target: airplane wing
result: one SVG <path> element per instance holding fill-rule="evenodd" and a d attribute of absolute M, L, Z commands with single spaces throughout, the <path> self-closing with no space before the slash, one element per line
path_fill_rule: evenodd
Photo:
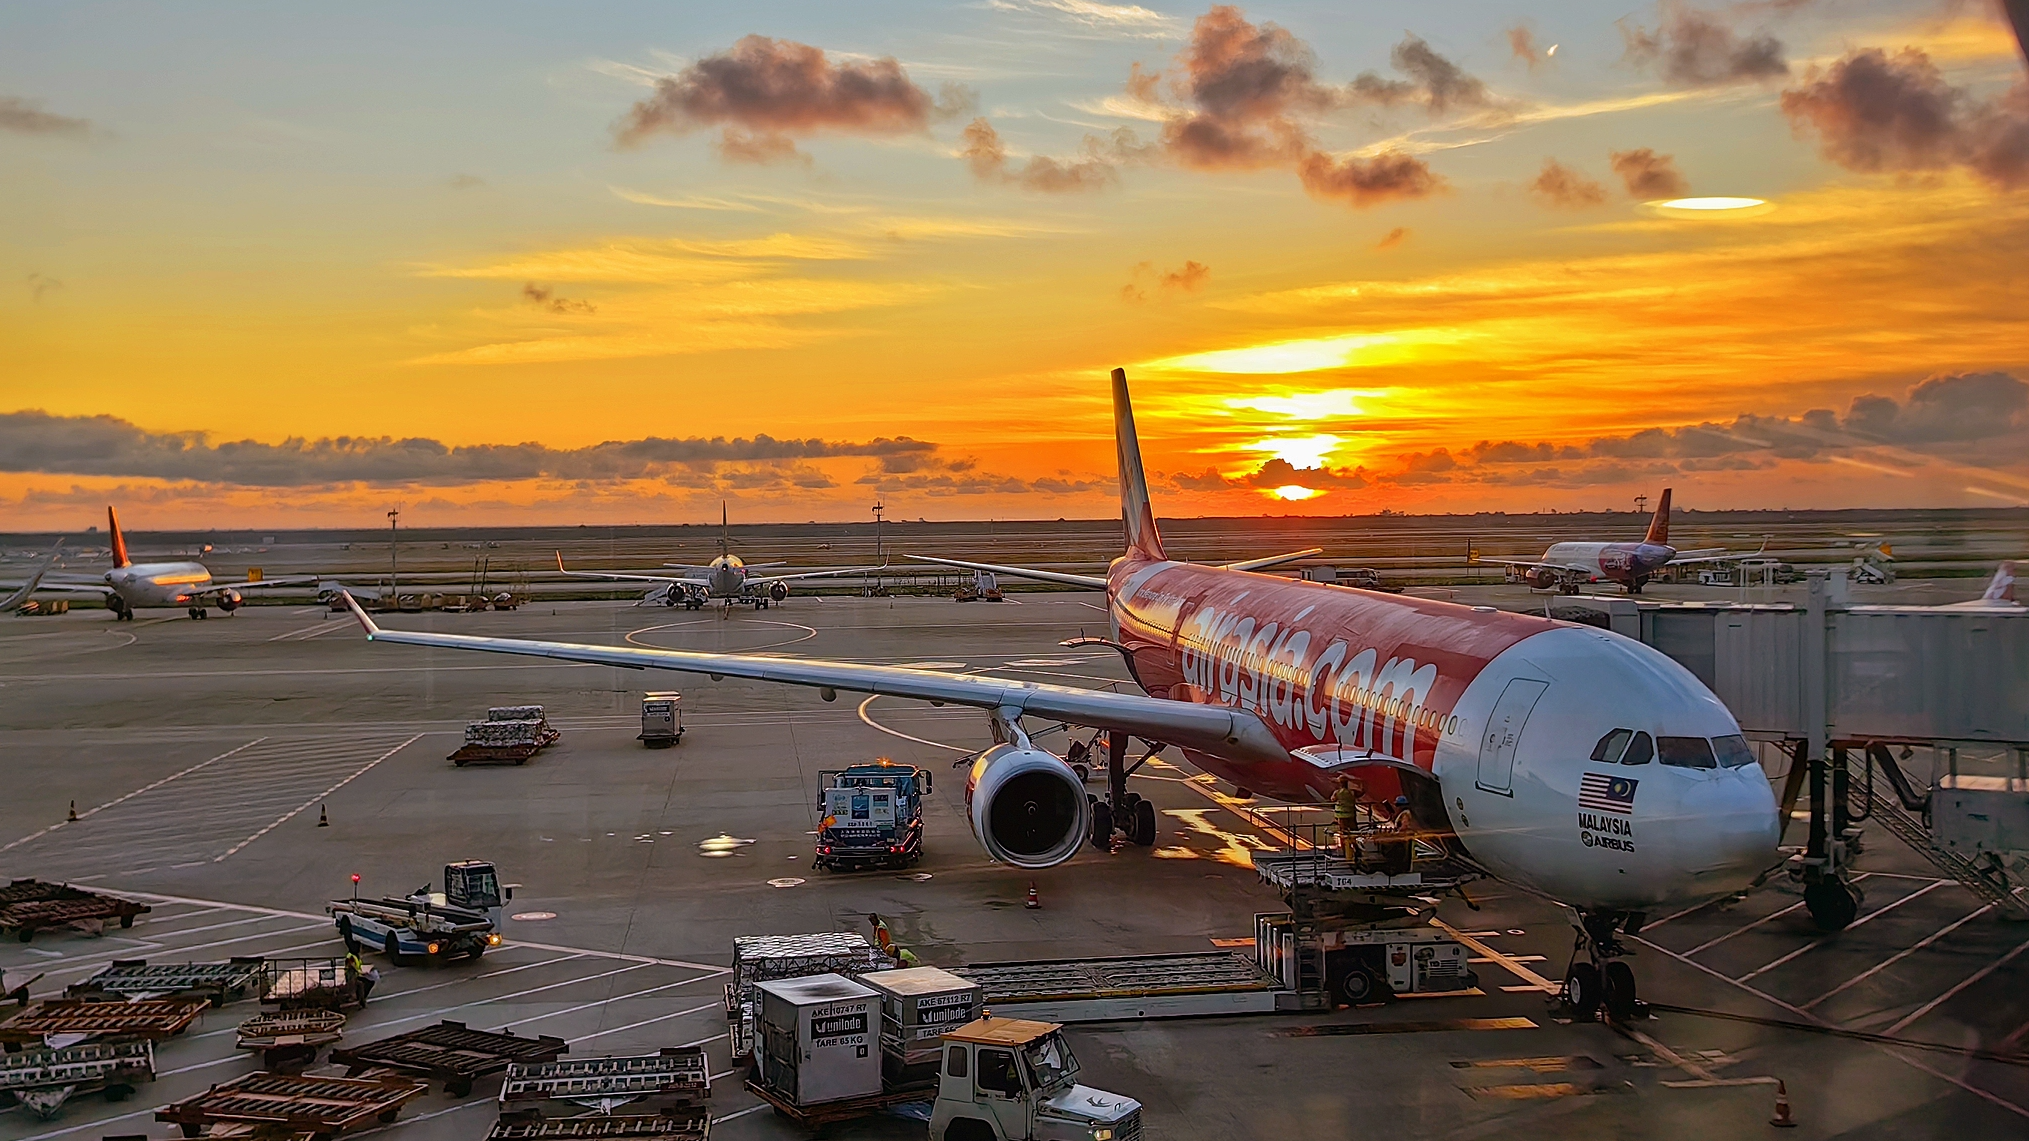
<path fill-rule="evenodd" d="M 1702 549 L 1678 552 L 1666 565 L 1674 566 L 1696 563 L 1739 561 L 1743 559 L 1756 557 L 1766 554 L 1769 540 L 1765 539 L 1760 547 L 1752 552 L 1742 552 L 1721 548 Z"/>
<path fill-rule="evenodd" d="M 1528 560 L 1510 559 L 1484 559 L 1476 557 L 1469 561 L 1474 564 L 1490 564 L 1519 569 L 1543 569 L 1566 572 L 1589 574 L 1596 573 L 1591 569 L 1573 565 Z"/>
<path fill-rule="evenodd" d="M 556 555 L 559 572 L 571 577 L 612 581 L 631 581 L 669 583 L 702 583 L 704 579 L 683 575 L 658 575 L 612 572 L 576 572 L 568 570 L 563 561 L 559 551 Z M 697 567 L 688 569 L 706 572 L 709 568 Z"/>
<path fill-rule="evenodd" d="M 841 568 L 779 575 L 761 576 L 749 576 L 744 581 L 749 585 L 766 585 L 775 582 L 822 577 L 869 573 L 886 569 L 886 564 L 879 566 Z"/>
<path fill-rule="evenodd" d="M 1252 571 L 1286 563 L 1323 553 L 1323 548 L 1309 548 L 1309 549 L 1277 555 L 1239 561 L 1220 565 L 1219 569 L 1238 571 Z"/>
<path fill-rule="evenodd" d="M 930 563 L 1007 575 L 1082 589 L 1103 590 L 1107 589 L 1107 580 L 1101 576 L 1090 576 L 927 556 L 905 555 L 909 559 Z"/>
<path fill-rule="evenodd" d="M 53 581 L 44 579 L 39 582 L 37 591 L 43 593 L 54 593 L 104 595 L 111 592 L 111 587 L 103 582 L 78 582 L 62 580 Z"/>
<path fill-rule="evenodd" d="M 571 662 L 704 674 L 715 678 L 736 677 L 816 688 L 828 699 L 841 690 L 1045 717 L 1084 726 L 1122 731 L 1137 736 L 1241 759 L 1281 762 L 1289 755 L 1258 716 L 1242 710 L 1146 696 L 900 667 L 736 654 L 722 654 L 386 630 L 381 628 L 347 595 L 347 601 L 370 641 L 430 647 L 536 656 Z"/>
<path fill-rule="evenodd" d="M 243 581 L 221 582 L 214 581 L 205 588 L 206 593 L 225 589 L 252 590 L 271 588 L 296 587 L 316 585 L 319 581 L 316 576 L 312 575 Z"/>
<path fill-rule="evenodd" d="M 27 601 L 37 589 L 46 573 L 53 567 L 60 557 L 63 539 L 59 538 L 49 554 L 27 581 L 0 603 L 0 611 L 13 610 Z"/>

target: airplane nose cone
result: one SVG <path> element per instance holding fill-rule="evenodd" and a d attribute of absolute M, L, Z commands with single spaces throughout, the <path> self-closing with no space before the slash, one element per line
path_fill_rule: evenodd
<path fill-rule="evenodd" d="M 1681 807 L 1688 824 L 1683 867 L 1701 887 L 1713 891 L 1736 890 L 1778 861 L 1779 822 L 1772 788 L 1757 766 L 1725 771 L 1686 790 Z"/>

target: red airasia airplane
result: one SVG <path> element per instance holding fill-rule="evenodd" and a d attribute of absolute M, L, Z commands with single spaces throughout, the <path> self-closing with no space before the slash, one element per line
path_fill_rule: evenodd
<path fill-rule="evenodd" d="M 996 860 L 1028 869 L 1060 865 L 1096 835 L 1100 808 L 1141 844 L 1154 841 L 1154 806 L 1125 791 L 1127 737 L 1178 746 L 1202 770 L 1279 800 L 1322 802 L 1341 773 L 1359 772 L 1375 797 L 1406 796 L 1420 826 L 1442 832 L 1487 872 L 1567 904 L 1579 913 L 1586 961 L 1573 959 L 1565 995 L 1578 1010 L 1634 1011 L 1634 981 L 1616 934 L 1638 930 L 1648 912 L 1737 892 L 1778 861 L 1776 799 L 1732 715 L 1692 673 L 1651 647 L 1595 628 L 1530 616 L 1174 561 L 1165 555 L 1148 496 L 1124 370 L 1112 374 L 1126 550 L 1103 579 L 988 565 L 988 569 L 1107 590 L 1111 638 L 1144 694 L 1137 695 L 877 665 L 382 630 L 354 606 L 371 640 L 765 680 L 816 688 L 828 702 L 841 690 L 972 706 L 988 713 L 996 744 L 976 757 L 967 781 L 967 811 L 977 839 Z M 1093 804 L 1067 761 L 1033 744 L 1022 722 L 1030 715 L 1108 731 L 1109 798 Z"/>

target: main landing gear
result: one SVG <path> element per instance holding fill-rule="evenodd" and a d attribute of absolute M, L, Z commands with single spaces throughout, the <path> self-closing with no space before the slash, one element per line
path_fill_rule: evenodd
<path fill-rule="evenodd" d="M 1609 1021 L 1622 1022 L 1646 1016 L 1646 1007 L 1637 997 L 1635 976 L 1630 966 L 1620 958 L 1630 952 L 1617 937 L 1619 933 L 1635 934 L 1646 920 L 1643 913 L 1609 911 L 1605 912 L 1581 912 L 1572 961 L 1565 978 L 1562 1000 L 1577 1021 L 1593 1021 L 1603 1010 Z"/>
<path fill-rule="evenodd" d="M 195 620 L 202 620 L 208 617 L 208 609 L 200 607 L 190 607 L 188 610 L 189 617 Z"/>
<path fill-rule="evenodd" d="M 1126 764 L 1127 734 L 1110 730 L 1107 735 L 1107 794 L 1105 800 L 1090 796 L 1092 827 L 1090 841 L 1095 848 L 1111 850 L 1116 828 L 1131 843 L 1144 847 L 1153 846 L 1157 836 L 1157 816 L 1153 803 L 1126 789 L 1126 778 L 1163 747 L 1156 745 L 1131 767 Z"/>

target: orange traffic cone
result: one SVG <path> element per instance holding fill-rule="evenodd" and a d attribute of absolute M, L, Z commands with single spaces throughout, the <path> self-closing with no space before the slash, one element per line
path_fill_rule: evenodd
<path fill-rule="evenodd" d="M 67 822 L 75 822 L 79 820 L 74 799 L 69 802 L 69 808 L 67 818 Z"/>
<path fill-rule="evenodd" d="M 1040 903 L 1036 881 L 1032 880 L 1030 885 L 1024 905 L 1026 909 L 1040 909 Z"/>
<path fill-rule="evenodd" d="M 1798 1123 L 1793 1119 L 1791 1107 L 1787 1096 L 1786 1085 L 1782 1080 L 1778 1079 L 1775 1098 L 1774 1115 L 1770 1120 L 1771 1125 L 1780 1128 L 1795 1128 Z"/>

